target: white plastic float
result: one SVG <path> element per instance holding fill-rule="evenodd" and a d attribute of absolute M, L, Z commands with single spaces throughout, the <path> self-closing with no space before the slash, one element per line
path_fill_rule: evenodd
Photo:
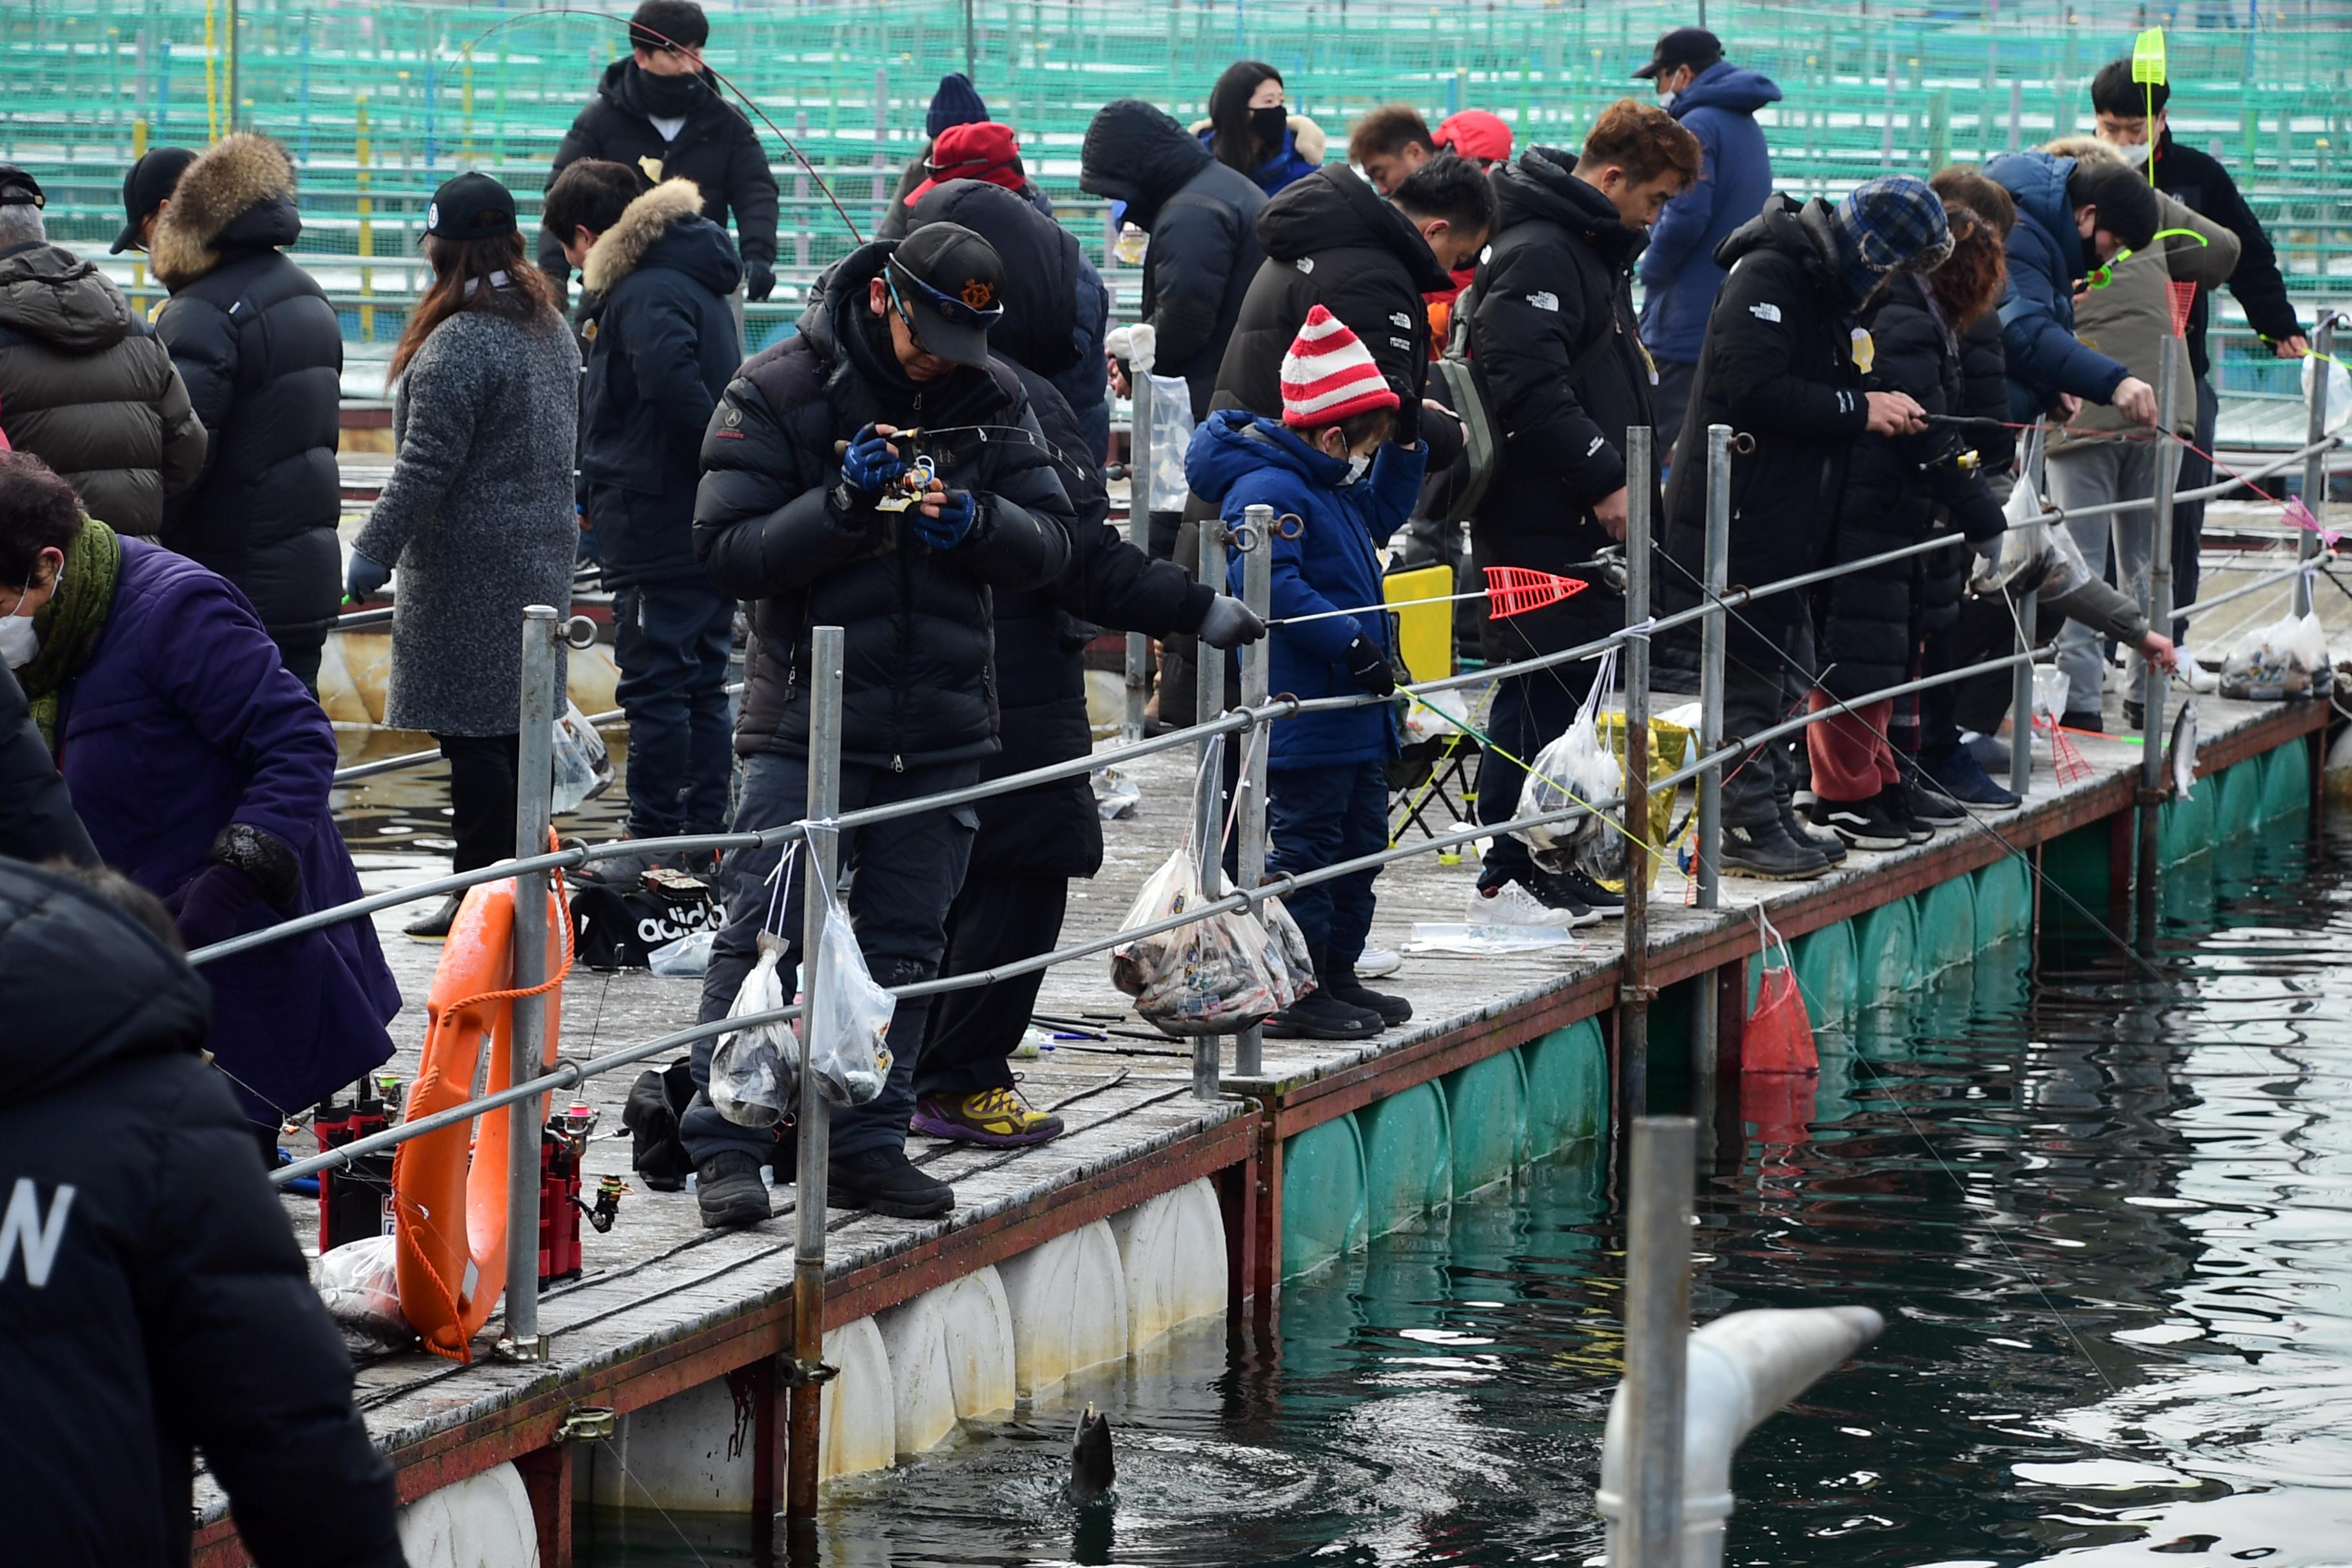
<path fill-rule="evenodd" d="M 397 1524 L 400 1545 L 410 1568 L 539 1568 L 538 1534 L 528 1491 L 519 1471 L 509 1462 L 429 1493 L 400 1510 Z"/>

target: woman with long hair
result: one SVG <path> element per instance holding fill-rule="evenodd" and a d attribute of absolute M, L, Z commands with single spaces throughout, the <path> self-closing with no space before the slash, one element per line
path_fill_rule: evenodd
<path fill-rule="evenodd" d="M 387 723 L 433 734 L 449 764 L 455 870 L 469 870 L 513 855 L 520 689 L 520 611 L 535 603 L 567 611 L 578 538 L 572 479 L 581 358 L 549 279 L 528 260 L 511 195 L 493 178 L 471 172 L 443 184 L 428 210 L 424 250 L 435 272 L 394 351 L 395 463 L 379 500 L 354 544 L 347 580 L 353 603 L 375 595 L 398 567 Z M 459 900 L 454 897 L 405 930 L 423 941 L 445 938 Z"/>
<path fill-rule="evenodd" d="M 1284 79 L 1274 67 L 1259 60 L 1240 60 L 1225 69 L 1211 90 L 1208 118 L 1192 128 L 1217 161 L 1248 176 L 1270 195 L 1319 167 L 1326 143 L 1325 132 L 1310 119 L 1286 111 Z"/>

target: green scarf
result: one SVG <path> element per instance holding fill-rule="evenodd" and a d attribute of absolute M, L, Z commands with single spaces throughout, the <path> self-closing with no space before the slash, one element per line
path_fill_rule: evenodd
<path fill-rule="evenodd" d="M 110 611 L 121 560 L 121 545 L 113 530 L 100 521 L 87 520 L 67 549 L 60 586 L 34 618 L 40 648 L 34 658 L 16 673 L 30 701 L 31 711 L 52 754 L 58 751 L 61 691 L 80 668 Z"/>

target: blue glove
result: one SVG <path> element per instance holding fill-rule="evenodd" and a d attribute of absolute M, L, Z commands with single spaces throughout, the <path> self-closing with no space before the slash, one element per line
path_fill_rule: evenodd
<path fill-rule="evenodd" d="M 875 426 L 870 425 L 857 432 L 842 461 L 842 473 L 845 481 L 869 500 L 879 496 L 890 483 L 899 478 L 909 466 L 907 460 L 893 452 L 888 439 L 877 434 Z"/>
<path fill-rule="evenodd" d="M 920 542 L 938 551 L 950 551 L 964 540 L 978 519 L 977 499 L 971 491 L 956 489 L 944 492 L 939 517 L 933 518 L 919 509 L 908 513 L 910 528 Z"/>
<path fill-rule="evenodd" d="M 362 604 L 380 594 L 391 575 L 393 568 L 354 550 L 351 557 L 347 574 L 347 593 L 350 603 Z"/>

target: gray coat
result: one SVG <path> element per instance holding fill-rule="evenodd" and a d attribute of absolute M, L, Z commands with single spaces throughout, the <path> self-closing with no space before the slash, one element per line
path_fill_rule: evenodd
<path fill-rule="evenodd" d="M 543 331 L 480 311 L 465 311 L 442 322 L 418 351 L 398 386 L 394 407 L 395 465 L 354 549 L 398 569 L 387 722 L 397 728 L 464 736 L 509 735 L 518 730 L 520 612 L 527 604 L 547 604 L 567 613 L 578 538 L 572 475 L 581 363 L 573 336 L 551 317 Z"/>

